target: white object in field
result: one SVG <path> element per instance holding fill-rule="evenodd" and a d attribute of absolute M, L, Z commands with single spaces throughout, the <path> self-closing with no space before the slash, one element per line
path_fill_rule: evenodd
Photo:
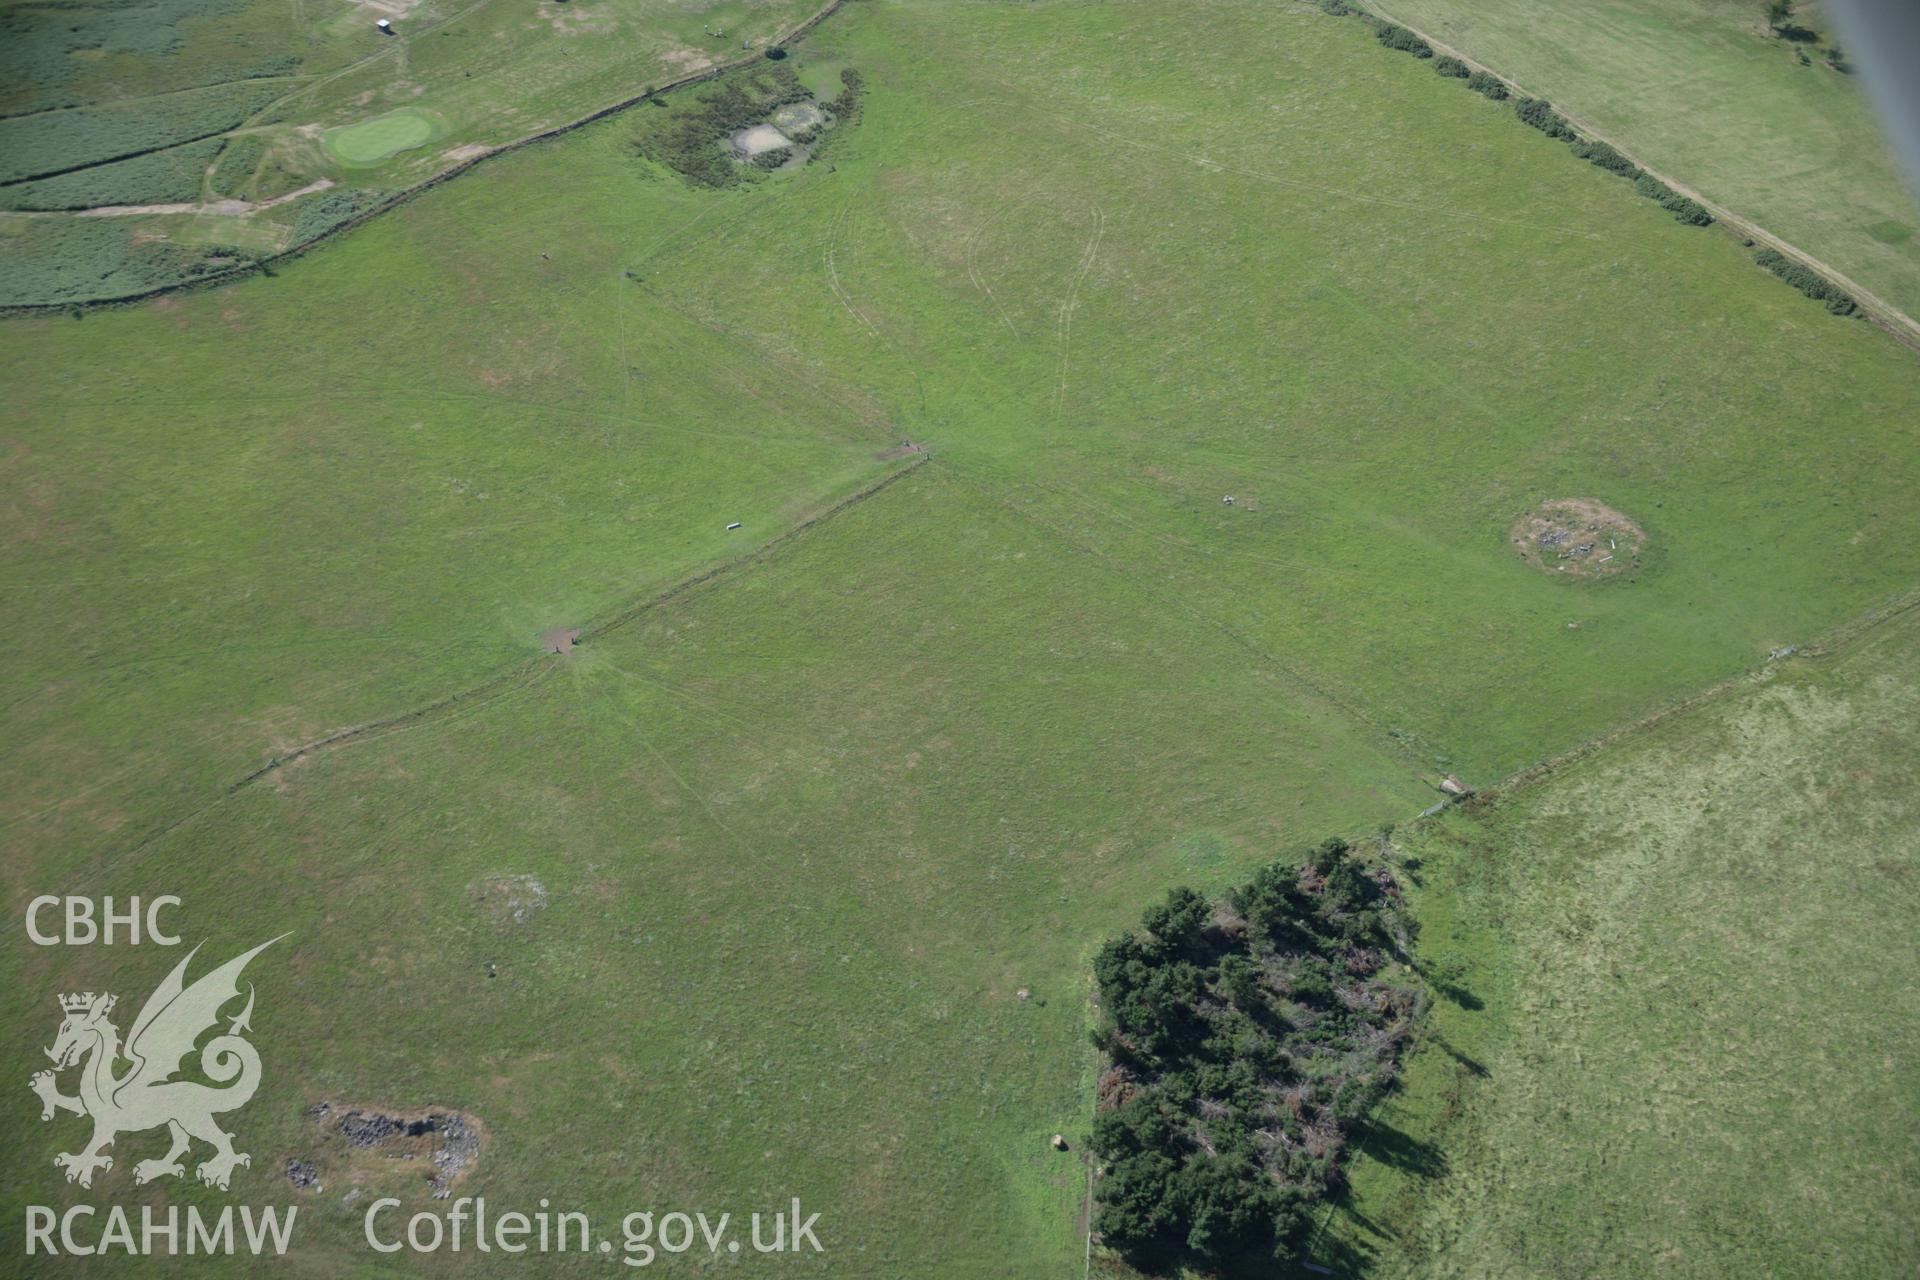
<path fill-rule="evenodd" d="M 742 526 L 741 522 L 736 521 L 727 525 L 727 530 L 732 531 L 740 529 Z"/>
<path fill-rule="evenodd" d="M 391 33 L 393 29 L 390 20 L 383 18 L 376 20 L 376 27 L 384 33 Z"/>

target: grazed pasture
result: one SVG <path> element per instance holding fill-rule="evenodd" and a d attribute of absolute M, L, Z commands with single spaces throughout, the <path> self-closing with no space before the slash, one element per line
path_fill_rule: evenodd
<path fill-rule="evenodd" d="M 163 874 L 194 926 L 233 943 L 295 929 L 255 1023 L 275 1065 L 249 1117 L 246 1195 L 281 1198 L 316 1097 L 473 1113 L 492 1136 L 474 1183 L 493 1199 L 563 1196 L 606 1218 L 634 1206 L 754 1208 L 791 1194 L 821 1208 L 828 1274 L 1059 1275 L 1081 1265 L 1085 1168 L 1045 1139 L 1085 1130 L 1091 1100 L 1087 959 L 1172 881 L 1217 890 L 1296 841 L 1409 819 L 1446 771 L 1480 785 L 1659 708 L 1911 589 L 1920 390 L 1909 351 L 1779 285 L 1726 236 L 1688 227 L 1486 101 L 1310 8 L 1226 2 L 1198 22 L 1158 4 L 968 6 L 870 0 L 819 28 L 793 61 L 816 94 L 855 67 L 867 86 L 856 124 L 829 134 L 813 164 L 734 189 L 697 189 L 639 156 L 623 116 L 484 166 L 264 279 L 88 317 L 8 321 L 4 713 L 5 879 L 16 907 L 43 882 L 125 894 Z M 1509 532 L 1544 501 L 1604 503 L 1647 534 L 1638 570 L 1585 581 L 1538 571 Z M 4 948 L 3 1023 L 21 1044 L 46 1037 L 50 988 L 154 981 L 150 955 L 83 956 Z M 72 1194 L 32 1171 L 59 1146 L 23 1090 L 0 1093 L 0 1120 L 30 1154 L 0 1171 L 0 1209 Z M 362 1260 L 357 1213 L 309 1198 L 315 1274 Z M 551 896 L 527 922 L 487 911 L 483 885 L 533 875 Z M 235 786 L 267 763 L 351 726 L 379 727 Z M 543 634 L 579 628 L 571 653 L 546 654 Z"/>

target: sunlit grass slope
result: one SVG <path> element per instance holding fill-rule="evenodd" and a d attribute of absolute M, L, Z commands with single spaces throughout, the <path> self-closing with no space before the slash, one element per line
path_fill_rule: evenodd
<path fill-rule="evenodd" d="M 1312 9 L 1223 3 L 1198 21 L 1160 6 L 873 4 L 855 4 L 812 38 L 800 61 L 858 68 L 868 87 L 860 118 L 809 168 L 742 192 L 695 194 L 632 156 L 622 119 L 489 165 L 266 280 L 109 315 L 7 326 L 12 385 L 5 787 L 8 891 L 181 892 L 190 925 L 235 944 L 295 928 L 257 1023 L 277 1065 L 252 1114 L 247 1195 L 279 1197 L 315 1096 L 470 1107 L 494 1135 L 474 1185 L 496 1200 L 575 1195 L 594 1208 L 732 1206 L 798 1193 L 823 1211 L 831 1275 L 1058 1275 L 1081 1258 L 1082 1165 L 1045 1147 L 1091 1107 L 1084 965 L 1097 943 L 1175 880 L 1216 888 L 1294 843 L 1414 814 L 1443 768 L 1481 782 L 1636 717 L 1899 594 L 1913 583 L 1919 387 L 1908 352 L 1755 271 L 1735 241 L 1688 228 L 1491 105 Z M 1574 496 L 1609 503 L 1646 527 L 1652 550 L 1636 575 L 1579 584 L 1527 568 L 1506 532 L 1536 502 Z M 33 953 L 14 964 L 5 1026 L 43 1039 L 54 986 L 156 981 L 153 955 Z M 6 1205 L 70 1193 L 30 1172 L 58 1146 L 19 1090 L 0 1109 L 32 1151 L 0 1187 Z M 231 787 L 293 742 L 435 705 L 425 717 Z M 488 917 L 473 886 L 494 875 L 537 875 L 552 901 L 524 926 Z M 314 1203 L 317 1274 L 364 1254 L 353 1211 Z M 756 557 L 747 552 L 915 459 L 901 440 L 932 450 L 911 474 Z M 540 631 L 632 616 L 562 659 L 538 656 Z M 634 614 L 667 586 L 723 562 L 734 568 Z"/>
<path fill-rule="evenodd" d="M 1920 819 L 1908 779 L 1920 744 L 1920 664 L 1911 614 L 1841 658 L 1790 662 L 1714 704 L 1693 709 L 1473 817 L 1454 817 L 1399 843 L 1423 861 L 1426 950 L 1467 995 L 1441 1004 L 1407 1096 L 1389 1104 L 1358 1173 L 1355 1212 L 1333 1214 L 1330 1252 L 1382 1275 L 1539 1276 L 1909 1275 L 1920 1255 L 1913 1232 L 1920 1091 L 1914 1029 L 1920 1020 L 1908 923 L 1919 906 Z"/>

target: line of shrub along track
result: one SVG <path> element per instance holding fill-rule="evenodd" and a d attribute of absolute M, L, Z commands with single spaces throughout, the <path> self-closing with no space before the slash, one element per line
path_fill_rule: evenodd
<path fill-rule="evenodd" d="M 1608 144 L 1644 171 L 1680 194 L 1699 203 L 1732 231 L 1775 250 L 1821 274 L 1851 294 L 1863 312 L 1898 341 L 1920 352 L 1920 322 L 1871 292 L 1823 260 L 1772 233 L 1750 219 L 1715 202 L 1684 183 L 1648 165 L 1621 142 L 1556 103 L 1555 109 L 1584 136 Z M 1541 97 L 1520 83 L 1395 16 L 1373 0 L 1366 0 L 1366 7 L 1374 16 L 1410 31 L 1440 53 L 1457 58 L 1471 68 L 1481 70 L 1498 79 L 1521 97 Z"/>
<path fill-rule="evenodd" d="M 821 9 L 761 50 L 648 89 L 569 122 L 489 148 L 415 184 L 285 250 L 209 274 L 114 297 L 48 303 L 0 304 L 0 316 L 72 313 L 112 306 L 123 306 L 186 291 L 221 286 L 285 262 L 386 213 L 488 161 L 532 145 L 558 138 L 667 94 L 717 79 L 764 59 L 768 50 L 789 48 L 842 7 L 848 0 L 829 0 Z M 81 216 L 89 211 L 62 211 L 60 216 Z M 302 93 L 318 84 L 303 87 Z"/>
<path fill-rule="evenodd" d="M 564 665 L 545 654 L 523 659 L 477 683 L 403 712 L 340 729 L 275 755 L 225 787 L 216 797 L 150 831 L 116 858 L 130 858 L 284 767 L 337 748 L 369 741 L 478 710 L 531 685 Z M 739 556 L 684 579 L 585 625 L 577 634 L 576 645 L 605 636 L 697 588 L 760 564 L 806 533 L 896 484 L 932 460 L 931 453 L 923 453 L 906 465 L 894 469 Z"/>

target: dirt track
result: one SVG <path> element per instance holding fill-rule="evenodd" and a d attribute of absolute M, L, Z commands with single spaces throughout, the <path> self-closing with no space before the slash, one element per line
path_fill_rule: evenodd
<path fill-rule="evenodd" d="M 45 216 L 109 217 L 151 214 L 210 214 L 226 216 L 241 216 L 285 204 L 297 199 L 329 189 L 336 185 L 332 179 L 320 179 L 294 191 L 259 202 L 234 199 L 200 203 L 190 203 L 102 206 Z"/>

